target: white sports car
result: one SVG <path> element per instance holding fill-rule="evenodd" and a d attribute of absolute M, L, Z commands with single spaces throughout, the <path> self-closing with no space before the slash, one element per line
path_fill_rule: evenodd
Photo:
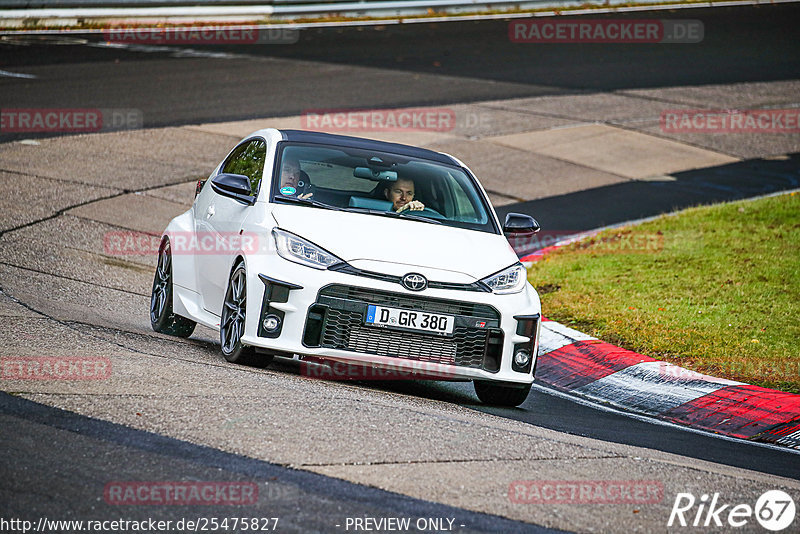
<path fill-rule="evenodd" d="M 204 181 L 199 182 L 193 207 L 170 222 L 162 237 L 149 314 L 154 331 L 188 338 L 197 323 L 219 330 L 223 356 L 230 362 L 265 366 L 277 355 L 372 369 L 401 369 L 408 377 L 472 381 L 479 399 L 488 404 L 516 406 L 525 401 L 533 380 L 540 325 L 540 302 L 507 238 L 537 232 L 540 226 L 529 215 L 509 214 L 502 226 L 479 182 L 460 160 L 442 153 L 393 143 L 307 131 L 263 129 L 243 139 Z"/>

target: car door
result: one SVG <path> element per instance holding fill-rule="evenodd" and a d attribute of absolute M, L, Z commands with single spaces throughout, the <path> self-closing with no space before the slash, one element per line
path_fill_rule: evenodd
<path fill-rule="evenodd" d="M 245 219 L 251 210 L 258 208 L 220 194 L 209 187 L 210 191 L 208 196 L 198 200 L 196 211 L 196 227 L 198 242 L 197 280 L 202 297 L 204 309 L 216 315 L 221 315 L 223 301 L 233 257 L 238 251 L 237 242 Z M 251 180 L 251 195 L 256 196 L 262 177 L 266 153 L 266 143 L 261 137 L 245 141 L 236 147 L 221 166 L 219 172 L 245 175 Z"/>

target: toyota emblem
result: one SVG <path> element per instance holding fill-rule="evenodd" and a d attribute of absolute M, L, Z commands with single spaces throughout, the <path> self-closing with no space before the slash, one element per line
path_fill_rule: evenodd
<path fill-rule="evenodd" d="M 421 291 L 426 288 L 428 284 L 428 280 L 422 275 L 417 273 L 410 273 L 405 275 L 402 279 L 402 285 L 409 290 L 414 291 Z"/>

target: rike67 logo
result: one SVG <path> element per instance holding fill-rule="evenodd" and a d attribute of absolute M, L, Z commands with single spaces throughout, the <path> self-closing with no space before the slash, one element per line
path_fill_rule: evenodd
<path fill-rule="evenodd" d="M 721 499 L 719 493 L 702 494 L 698 500 L 692 493 L 678 493 L 674 502 L 667 526 L 696 527 L 716 527 L 737 528 L 750 524 L 754 518 L 765 529 L 775 532 L 782 531 L 794 523 L 796 511 L 795 503 L 791 496 L 780 490 L 768 490 L 755 501 L 755 506 L 745 503 L 738 504 L 726 503 Z"/>

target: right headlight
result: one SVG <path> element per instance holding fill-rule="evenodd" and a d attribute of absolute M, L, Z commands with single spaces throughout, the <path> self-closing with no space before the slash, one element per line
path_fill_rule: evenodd
<path fill-rule="evenodd" d="M 527 272 L 525 268 L 521 263 L 517 263 L 499 272 L 482 279 L 481 282 L 488 286 L 495 294 L 507 294 L 520 292 L 524 287 L 527 277 Z"/>
<path fill-rule="evenodd" d="M 271 231 L 275 240 L 278 254 L 285 259 L 297 263 L 318 269 L 326 269 L 332 265 L 342 263 L 341 259 L 322 248 L 292 233 L 276 228 Z"/>

